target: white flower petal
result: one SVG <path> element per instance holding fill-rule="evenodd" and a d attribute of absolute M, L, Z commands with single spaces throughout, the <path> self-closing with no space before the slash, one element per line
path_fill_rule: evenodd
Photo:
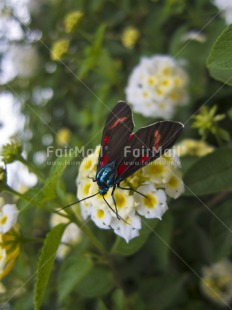
<path fill-rule="evenodd" d="M 19 212 L 15 205 L 11 204 L 7 204 L 3 206 L 0 213 L 0 233 L 4 233 L 3 234 L 10 230 L 17 221 L 18 214 Z"/>
<path fill-rule="evenodd" d="M 179 197 L 184 191 L 184 184 L 182 180 L 178 174 L 177 173 L 173 174 L 169 180 L 165 185 L 165 191 L 167 194 L 169 196 L 175 199 Z"/>
<path fill-rule="evenodd" d="M 104 229 L 110 229 L 110 225 L 112 218 L 112 216 L 108 208 L 106 207 L 93 207 L 92 210 L 91 218 L 98 227 Z"/>
<path fill-rule="evenodd" d="M 114 230 L 115 233 L 123 238 L 124 238 L 127 243 L 132 239 L 138 236 L 139 236 L 139 231 L 141 228 L 141 218 L 133 213 L 132 212 L 125 220 L 126 222 L 123 221 L 116 218 L 113 219 L 111 225 L 111 226 Z"/>
<path fill-rule="evenodd" d="M 165 193 L 162 189 L 156 190 L 155 187 L 151 184 L 149 185 L 144 185 L 138 188 L 138 192 L 140 192 L 146 196 L 146 197 L 143 196 L 136 193 L 135 195 L 138 203 L 139 203 L 137 207 L 137 212 L 141 215 L 145 216 L 147 218 L 155 218 L 162 219 L 162 215 L 165 213 L 168 208 L 166 200 L 167 198 Z"/>

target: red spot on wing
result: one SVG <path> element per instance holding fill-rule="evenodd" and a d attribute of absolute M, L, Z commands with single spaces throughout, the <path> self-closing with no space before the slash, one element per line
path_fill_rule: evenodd
<path fill-rule="evenodd" d="M 140 158 L 140 163 L 142 163 L 146 162 L 149 158 L 149 156 L 144 156 Z"/>
<path fill-rule="evenodd" d="M 157 129 L 154 133 L 155 140 L 154 143 L 154 147 L 157 151 L 158 150 L 160 141 L 161 139 L 161 135 L 160 135 L 158 130 Z"/>
<path fill-rule="evenodd" d="M 109 125 L 109 129 L 113 129 L 114 128 L 119 124 L 123 122 L 128 118 L 126 117 L 122 117 L 118 119 L 110 126 Z"/>
<path fill-rule="evenodd" d="M 103 140 L 103 145 L 106 145 L 108 143 L 109 139 L 108 135 L 107 137 L 106 135 Z"/>
<path fill-rule="evenodd" d="M 128 140 L 131 140 L 132 137 L 133 139 L 134 133 L 131 133 L 128 138 Z"/>
<path fill-rule="evenodd" d="M 128 165 L 126 164 L 122 164 L 120 165 L 119 165 L 117 169 L 118 173 L 118 176 L 120 176 L 126 169 Z"/>
<path fill-rule="evenodd" d="M 100 163 L 101 166 L 105 165 L 108 161 L 109 160 L 109 156 L 106 154 L 105 154 L 102 159 Z"/>

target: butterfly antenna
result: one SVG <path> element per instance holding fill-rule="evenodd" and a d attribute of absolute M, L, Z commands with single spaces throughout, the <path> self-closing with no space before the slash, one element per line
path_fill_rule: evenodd
<path fill-rule="evenodd" d="M 56 211 L 56 212 L 60 212 L 60 211 L 69 207 L 85 200 L 93 197 L 97 195 L 98 194 L 100 193 L 98 192 L 90 196 L 84 198 L 78 201 L 72 203 Z"/>

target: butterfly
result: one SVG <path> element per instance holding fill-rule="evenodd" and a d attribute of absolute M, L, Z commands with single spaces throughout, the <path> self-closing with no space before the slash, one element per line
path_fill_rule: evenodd
<path fill-rule="evenodd" d="M 172 147 L 182 132 L 184 127 L 182 123 L 171 121 L 160 121 L 138 130 L 137 132 L 133 133 L 134 125 L 130 106 L 125 101 L 119 101 L 111 111 L 106 121 L 103 131 L 101 142 L 101 146 L 95 178 L 92 178 L 93 182 L 97 182 L 99 190 L 96 194 L 87 197 L 74 203 L 82 201 L 100 194 L 113 212 L 116 213 L 118 219 L 122 219 L 118 214 L 114 193 L 116 187 L 127 190 L 132 190 L 144 196 L 143 194 L 138 192 L 132 188 L 125 188 L 120 186 L 120 183 L 130 176 L 138 170 L 160 157 L 168 150 Z M 115 210 L 111 207 L 104 197 L 112 187 L 111 195 L 115 206 Z"/>

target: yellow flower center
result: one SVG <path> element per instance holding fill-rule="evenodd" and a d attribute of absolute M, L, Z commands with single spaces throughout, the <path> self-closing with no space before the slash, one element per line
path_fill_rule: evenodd
<path fill-rule="evenodd" d="M 119 192 L 115 194 L 115 199 L 118 210 L 120 208 L 123 208 L 125 206 L 126 202 L 126 197 L 121 193 Z"/>
<path fill-rule="evenodd" d="M 183 83 L 183 79 L 179 77 L 177 77 L 176 79 L 175 77 L 174 83 L 176 87 L 182 86 Z"/>
<path fill-rule="evenodd" d="M 101 219 L 103 218 L 105 213 L 102 209 L 98 209 L 97 212 L 97 216 L 100 220 Z"/>
<path fill-rule="evenodd" d="M 151 164 L 150 166 L 150 170 L 152 174 L 159 175 L 161 175 L 164 171 L 164 166 L 159 164 Z"/>
<path fill-rule="evenodd" d="M 91 185 L 91 183 L 88 183 L 84 185 L 83 191 L 86 196 L 89 194 L 89 190 Z"/>
<path fill-rule="evenodd" d="M 170 85 L 170 81 L 168 79 L 164 79 L 161 83 L 162 86 L 166 86 L 165 87 Z"/>
<path fill-rule="evenodd" d="M 148 92 L 146 90 L 145 92 L 144 90 L 143 95 L 144 98 L 148 98 L 149 96 Z"/>
<path fill-rule="evenodd" d="M 6 223 L 7 219 L 7 215 L 3 215 L 5 216 L 1 217 L 0 222 L 1 225 L 4 225 Z"/>
<path fill-rule="evenodd" d="M 178 186 L 178 179 L 176 177 L 172 176 L 169 181 L 168 184 L 169 186 L 173 188 L 177 188 Z"/>
<path fill-rule="evenodd" d="M 170 94 L 170 98 L 173 100 L 177 100 L 179 97 L 177 93 L 178 92 L 173 92 Z"/>
<path fill-rule="evenodd" d="M 0 260 L 1 262 L 4 258 L 5 260 L 5 258 L 3 250 L 1 254 L 0 252 Z"/>
<path fill-rule="evenodd" d="M 157 204 L 157 200 L 155 196 L 151 194 L 146 194 L 146 199 L 144 196 L 144 203 L 146 207 L 150 209 L 155 208 L 156 204 Z"/>
<path fill-rule="evenodd" d="M 149 86 L 154 86 L 155 85 L 157 81 L 155 77 L 151 76 L 148 78 L 148 82 Z"/>
<path fill-rule="evenodd" d="M 172 162 L 172 160 L 171 156 L 167 154 L 163 154 L 162 156 L 166 161 L 171 162 Z"/>
<path fill-rule="evenodd" d="M 159 107 L 160 109 L 165 111 L 167 107 L 168 106 L 164 103 L 161 103 L 160 105 L 159 103 Z"/>
<path fill-rule="evenodd" d="M 163 70 L 163 74 L 166 75 L 170 75 L 171 73 L 171 68 L 169 67 L 165 67 Z"/>
<path fill-rule="evenodd" d="M 156 91 L 158 95 L 163 95 L 164 93 L 164 91 L 159 88 L 157 88 Z"/>
<path fill-rule="evenodd" d="M 84 169 L 88 170 L 91 166 L 92 164 L 92 160 L 91 159 L 87 159 L 84 164 Z"/>

